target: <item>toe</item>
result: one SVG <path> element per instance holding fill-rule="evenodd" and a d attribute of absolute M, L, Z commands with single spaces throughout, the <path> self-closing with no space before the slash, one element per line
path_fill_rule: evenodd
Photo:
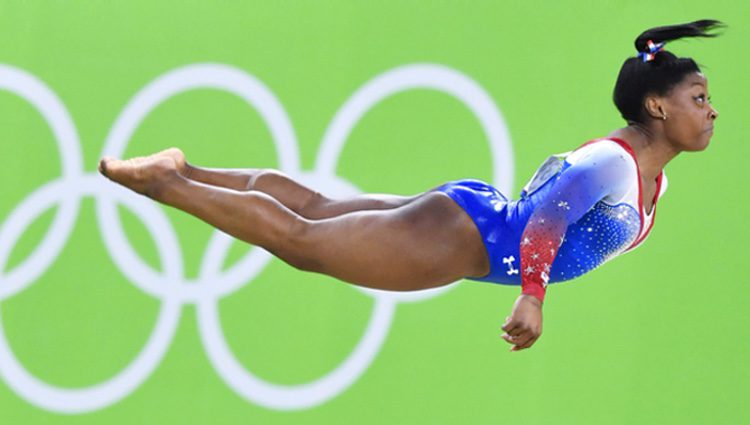
<path fill-rule="evenodd" d="M 103 157 L 99 162 L 98 166 L 98 170 L 102 175 L 107 176 L 107 162 L 112 158 L 107 157 Z"/>

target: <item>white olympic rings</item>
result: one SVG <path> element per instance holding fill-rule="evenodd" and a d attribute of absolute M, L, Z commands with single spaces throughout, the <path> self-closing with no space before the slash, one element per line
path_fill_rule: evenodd
<path fill-rule="evenodd" d="M 81 146 L 75 126 L 65 106 L 55 93 L 36 77 L 15 67 L 0 64 L 0 90 L 10 91 L 32 104 L 52 129 L 62 163 L 62 176 L 40 187 L 19 204 L 0 225 L 0 301 L 20 292 L 35 282 L 54 261 L 65 246 L 77 218 L 81 199 L 89 195 L 96 200 L 97 221 L 107 249 L 120 271 L 142 291 L 162 301 L 156 325 L 144 347 L 133 361 L 115 376 L 104 382 L 85 388 L 64 388 L 52 386 L 29 373 L 12 352 L 0 321 L 0 375 L 10 388 L 27 401 L 41 408 L 60 413 L 73 414 L 92 411 L 112 405 L 136 390 L 159 365 L 171 342 L 179 322 L 182 306 L 193 303 L 197 306 L 199 331 L 210 362 L 228 385 L 246 400 L 279 410 L 303 409 L 323 403 L 344 391 L 359 378 L 376 356 L 389 330 L 396 304 L 424 300 L 446 291 L 450 287 L 410 293 L 398 293 L 359 289 L 375 299 L 374 309 L 364 335 L 341 365 L 315 381 L 299 385 L 280 385 L 264 381 L 244 368 L 228 347 L 219 320 L 217 302 L 251 281 L 272 258 L 265 250 L 254 248 L 228 270 L 221 270 L 233 239 L 216 230 L 208 244 L 197 279 L 191 281 L 184 276 L 182 252 L 175 231 L 163 211 L 155 203 L 83 170 Z M 415 88 L 433 89 L 449 94 L 464 103 L 478 119 L 488 138 L 494 171 L 493 182 L 507 193 L 512 187 L 513 164 L 510 140 L 505 124 L 495 103 L 477 83 L 455 70 L 435 64 L 417 64 L 398 67 L 381 74 L 364 85 L 340 108 L 325 134 L 314 171 L 301 171 L 296 137 L 290 120 L 280 102 L 264 84 L 244 71 L 221 64 L 193 64 L 169 72 L 157 78 L 135 95 L 116 120 L 106 140 L 102 155 L 121 156 L 134 132 L 146 116 L 161 103 L 182 92 L 199 88 L 210 88 L 235 94 L 256 109 L 268 125 L 279 155 L 279 168 L 291 176 L 329 195 L 341 196 L 359 193 L 358 189 L 335 174 L 338 158 L 351 130 L 370 108 L 391 95 Z M 163 271 L 153 270 L 136 252 L 126 238 L 116 208 L 118 203 L 126 205 L 146 227 L 155 242 Z M 6 269 L 11 252 L 28 227 L 43 213 L 56 205 L 58 209 L 48 232 L 34 251 L 21 263 L 11 270 Z"/>

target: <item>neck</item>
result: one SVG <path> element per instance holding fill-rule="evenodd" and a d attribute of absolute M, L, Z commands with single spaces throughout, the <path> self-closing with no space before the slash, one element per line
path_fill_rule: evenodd
<path fill-rule="evenodd" d="M 675 149 L 666 138 L 660 128 L 655 128 L 659 125 L 648 126 L 630 121 L 627 127 L 616 130 L 610 134 L 610 136 L 623 138 L 630 144 L 634 151 L 637 158 L 642 178 L 646 181 L 650 181 L 654 180 L 670 160 L 679 154 L 679 150 Z"/>

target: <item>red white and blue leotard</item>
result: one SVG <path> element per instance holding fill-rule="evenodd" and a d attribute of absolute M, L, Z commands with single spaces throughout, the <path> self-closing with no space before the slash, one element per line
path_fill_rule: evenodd
<path fill-rule="evenodd" d="M 510 201 L 492 186 L 478 180 L 462 180 L 446 184 L 436 189 L 447 194 L 469 214 L 482 235 L 490 262 L 490 272 L 486 276 L 476 279 L 504 284 L 522 285 L 524 293 L 543 299 L 547 284 L 572 279 L 590 271 L 618 255 L 635 248 L 644 241 L 653 225 L 657 200 L 666 190 L 667 182 L 663 172 L 656 179 L 657 189 L 651 213 L 644 212 L 640 173 L 635 155 L 629 145 L 619 138 L 595 139 L 574 151 L 552 156 L 540 167 L 522 192 L 519 200 Z"/>

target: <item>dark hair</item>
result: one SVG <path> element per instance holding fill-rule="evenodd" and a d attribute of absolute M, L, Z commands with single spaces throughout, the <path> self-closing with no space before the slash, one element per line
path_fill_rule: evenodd
<path fill-rule="evenodd" d="M 613 99 L 624 120 L 643 123 L 645 116 L 644 100 L 647 95 L 652 94 L 664 96 L 687 75 L 694 72 L 701 72 L 698 66 L 692 58 L 679 58 L 669 51 L 660 50 L 651 61 L 645 62 L 641 57 L 637 56 L 626 59 L 621 68 L 614 88 Z M 701 20 L 690 23 L 677 25 L 658 27 L 647 30 L 637 37 L 635 41 L 635 46 L 638 52 L 649 53 L 648 41 L 652 41 L 655 44 L 688 37 L 714 37 L 718 34 L 707 33 L 712 29 L 724 27 L 722 22 L 714 20 Z"/>

